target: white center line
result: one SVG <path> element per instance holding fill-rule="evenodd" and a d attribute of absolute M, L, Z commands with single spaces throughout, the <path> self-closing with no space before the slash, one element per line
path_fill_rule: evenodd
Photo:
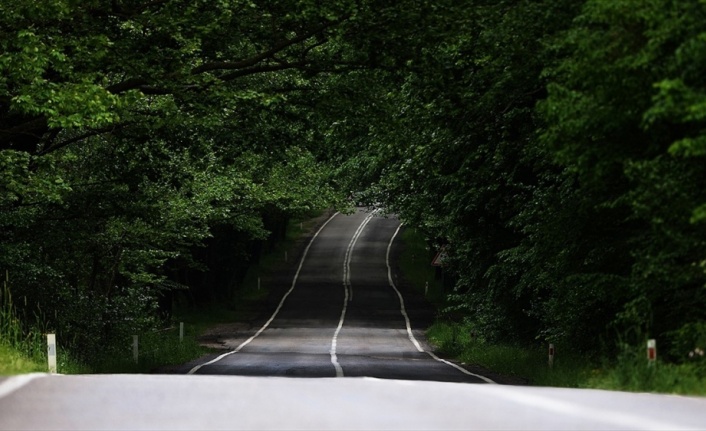
<path fill-rule="evenodd" d="M 337 359 L 337 339 L 344 322 L 347 310 L 348 303 L 352 301 L 353 291 L 350 279 L 350 265 L 352 252 L 358 239 L 362 233 L 365 227 L 373 217 L 376 211 L 368 215 L 359 226 L 353 236 L 347 248 L 344 260 L 343 276 L 344 296 L 344 300 L 341 314 L 338 325 L 332 339 L 330 351 L 331 361 L 336 371 L 336 377 L 344 377 L 343 370 Z"/>
<path fill-rule="evenodd" d="M 187 374 L 193 374 L 203 367 L 215 363 L 228 356 L 238 352 L 262 333 L 271 323 L 276 317 L 288 296 L 291 294 L 295 287 L 304 262 L 311 247 L 314 241 L 330 221 L 340 213 L 336 212 L 322 225 L 309 242 L 304 252 L 294 277 L 290 288 L 282 298 L 277 308 L 269 319 L 256 333 L 233 350 L 223 354 L 208 362 L 195 366 Z"/>

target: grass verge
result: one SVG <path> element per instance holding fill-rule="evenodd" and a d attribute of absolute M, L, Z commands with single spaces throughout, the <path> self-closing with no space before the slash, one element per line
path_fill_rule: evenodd
<path fill-rule="evenodd" d="M 23 327 L 22 321 L 17 315 L 12 299 L 7 272 L 6 272 L 2 290 L 0 290 L 0 375 L 11 375 L 27 373 L 48 371 L 48 366 L 46 344 L 46 335 L 47 331 L 36 324 L 30 327 Z M 68 354 L 64 354 L 57 348 L 57 370 L 61 373 L 73 373 L 86 372 L 87 367 L 74 359 Z"/>
<path fill-rule="evenodd" d="M 47 370 L 47 366 L 26 356 L 17 349 L 4 342 L 0 343 L 0 375 L 11 375 L 35 372 L 42 372 Z"/>
<path fill-rule="evenodd" d="M 106 355 L 94 365 L 89 367 L 73 359 L 68 352 L 62 351 L 61 345 L 57 345 L 57 371 L 63 374 L 96 373 L 146 373 L 160 367 L 186 363 L 213 351 L 200 345 L 198 338 L 207 329 L 217 324 L 249 320 L 255 316 L 257 307 L 269 294 L 266 284 L 258 286 L 258 278 L 266 274 L 284 261 L 285 252 L 289 253 L 298 238 L 308 233 L 316 226 L 318 213 L 309 216 L 291 220 L 288 227 L 286 239 L 261 257 L 260 262 L 249 269 L 243 284 L 230 304 L 217 304 L 206 307 L 176 310 L 172 320 L 184 323 L 184 337 L 180 340 L 178 323 L 173 327 L 138 335 L 138 356 L 135 362 L 133 350 L 133 340 L 130 336 L 115 345 L 106 347 Z M 23 329 L 20 321 L 14 313 L 7 279 L 0 294 L 0 375 L 7 375 L 47 371 L 47 363 L 45 331 L 40 328 Z"/>
<path fill-rule="evenodd" d="M 162 367 L 187 363 L 215 350 L 204 347 L 199 344 L 199 337 L 208 329 L 218 324 L 248 321 L 256 317 L 260 311 L 260 305 L 269 295 L 267 282 L 258 281 L 279 265 L 284 264 L 294 257 L 289 255 L 297 239 L 310 232 L 317 224 L 315 217 L 321 214 L 317 213 L 306 217 L 292 219 L 289 223 L 285 240 L 279 243 L 270 251 L 262 255 L 259 262 L 249 268 L 240 287 L 230 302 L 213 304 L 197 307 L 176 309 L 172 321 L 177 322 L 175 327 L 155 332 L 140 335 L 138 339 L 138 361 L 133 360 L 132 340 L 125 340 L 122 347 L 97 366 L 96 371 L 104 373 L 144 373 Z M 178 324 L 184 322 L 184 340 L 179 340 Z"/>
<path fill-rule="evenodd" d="M 122 348 L 113 348 L 110 354 L 106 355 L 103 360 L 97 363 L 93 371 L 97 373 L 148 373 L 159 367 L 184 363 L 197 358 L 209 352 L 209 350 L 199 345 L 195 326 L 184 324 L 184 338 L 179 337 L 179 327 L 174 327 L 138 335 L 137 342 L 137 360 L 135 360 L 134 339 L 125 339 Z"/>
<path fill-rule="evenodd" d="M 479 365 L 499 374 L 516 377 L 534 385 L 545 386 L 570 387 L 578 387 L 596 371 L 589 362 L 577 355 L 564 351 L 561 346 L 556 346 L 555 360 L 553 366 L 549 367 L 547 349 L 540 347 L 530 348 L 507 345 L 488 343 L 472 336 L 472 328 L 465 325 L 437 321 L 428 329 L 427 334 L 428 339 L 444 356 L 451 357 L 463 362 Z"/>
<path fill-rule="evenodd" d="M 567 346 L 556 345 L 553 367 L 548 365 L 548 345 L 527 347 L 491 343 L 473 336 L 473 329 L 467 325 L 437 320 L 427 331 L 427 338 L 443 356 L 465 363 L 479 365 L 501 375 L 512 376 L 531 385 L 664 393 L 706 396 L 706 357 L 695 358 L 691 363 L 674 364 L 658 361 L 653 365 L 648 365 L 644 348 L 625 346 L 617 359 L 609 360 L 592 358 L 570 351 Z M 400 257 L 400 270 L 417 291 L 424 291 L 425 283 L 429 283 L 427 298 L 439 311 L 444 307 L 444 295 L 441 284 L 434 277 L 434 270 L 427 259 L 430 253 L 422 236 L 415 229 L 407 228 L 402 233 L 403 250 Z"/>
<path fill-rule="evenodd" d="M 647 363 L 645 351 L 641 348 L 625 347 L 617 359 L 597 361 L 569 351 L 562 350 L 562 346 L 556 346 L 554 365 L 550 368 L 548 364 L 548 352 L 546 348 L 537 347 L 533 348 L 488 343 L 471 337 L 471 328 L 465 325 L 437 322 L 427 330 L 427 338 L 444 356 L 453 358 L 461 362 L 479 365 L 500 374 L 521 378 L 531 385 L 542 386 L 585 388 L 642 392 L 650 392 L 706 396 L 706 363 L 701 359 L 692 363 L 675 364 L 658 361 L 651 365 Z"/>

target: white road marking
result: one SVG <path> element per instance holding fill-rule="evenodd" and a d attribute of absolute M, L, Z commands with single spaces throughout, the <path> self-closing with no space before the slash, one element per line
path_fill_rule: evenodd
<path fill-rule="evenodd" d="M 389 241 L 386 254 L 386 262 L 388 273 L 388 278 L 389 284 L 396 292 L 400 302 L 400 310 L 405 320 L 408 337 L 418 351 L 426 353 L 435 360 L 450 366 L 460 371 L 465 374 L 478 378 L 488 383 L 495 383 L 494 381 L 484 376 L 473 373 L 453 363 L 438 357 L 432 352 L 424 350 L 414 336 L 411 327 L 410 320 L 405 308 L 403 296 L 397 288 L 393 280 L 391 267 L 389 258 L 392 245 L 402 226 L 402 224 L 400 224 Z"/>
<path fill-rule="evenodd" d="M 43 378 L 48 376 L 48 374 L 40 373 L 30 373 L 32 374 L 19 375 L 10 377 L 6 380 L 0 384 L 0 399 L 7 396 L 16 391 L 20 389 L 34 380 L 39 378 Z"/>
<path fill-rule="evenodd" d="M 353 294 L 353 290 L 350 281 L 350 263 L 353 249 L 366 225 L 370 222 L 376 211 L 368 215 L 359 226 L 351 239 L 346 251 L 344 261 L 343 275 L 344 299 L 342 310 L 338 325 L 332 339 L 330 351 L 331 361 L 336 371 L 336 377 L 344 377 L 343 369 L 337 360 L 337 339 L 344 323 L 348 304 L 352 300 Z"/>
<path fill-rule="evenodd" d="M 340 213 L 336 212 L 323 224 L 310 240 L 305 250 L 301 259 L 297 270 L 295 274 L 290 288 L 282 298 L 277 308 L 269 319 L 256 333 L 233 350 L 223 354 L 208 362 L 195 366 L 187 374 L 193 374 L 203 367 L 219 361 L 228 356 L 238 352 L 262 333 L 271 323 L 276 317 L 288 296 L 291 294 L 295 287 L 304 262 L 314 241 L 331 220 Z"/>
<path fill-rule="evenodd" d="M 377 210 L 375 210 L 365 218 L 354 234 L 347 248 L 344 259 L 343 276 L 343 281 L 344 287 L 349 293 L 348 303 L 353 300 L 353 291 L 350 279 L 350 274 L 351 272 L 350 267 L 352 251 L 363 230 L 377 212 Z"/>

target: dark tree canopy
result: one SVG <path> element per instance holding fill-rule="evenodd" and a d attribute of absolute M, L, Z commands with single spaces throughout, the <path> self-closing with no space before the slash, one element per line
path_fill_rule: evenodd
<path fill-rule="evenodd" d="M 648 336 L 663 338 L 674 361 L 690 343 L 706 342 L 706 111 L 706 3 L 671 0 L 484 0 L 420 2 L 329 1 L 169 0 L 138 1 L 4 0 L 0 5 L 0 268 L 9 271 L 14 296 L 27 298 L 25 316 L 33 316 L 65 333 L 79 334 L 73 347 L 91 357 L 100 342 L 157 324 L 158 303 L 178 291 L 193 301 L 230 300 L 244 270 L 231 262 L 246 262 L 281 232 L 288 218 L 331 206 L 344 207 L 351 191 L 382 204 L 450 253 L 446 271 L 456 283 L 447 307 L 489 339 L 526 343 L 540 341 L 569 342 L 580 350 Z"/>

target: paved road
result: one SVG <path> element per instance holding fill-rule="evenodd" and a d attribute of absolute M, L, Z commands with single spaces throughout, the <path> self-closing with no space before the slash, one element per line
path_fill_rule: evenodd
<path fill-rule="evenodd" d="M 527 387 L 493 384 L 484 372 L 466 370 L 455 364 L 441 362 L 428 352 L 420 331 L 412 326 L 420 304 L 409 294 L 402 309 L 394 274 L 388 267 L 388 251 L 398 227 L 397 221 L 360 212 L 350 216 L 337 215 L 328 222 L 309 247 L 295 280 L 281 291 L 287 296 L 281 302 L 275 301 L 276 312 L 262 327 L 249 331 L 234 331 L 226 341 L 233 349 L 222 355 L 185 366 L 183 371 L 192 375 L 88 375 L 70 376 L 35 374 L 0 379 L 0 430 L 62 429 L 514 429 L 565 430 L 651 429 L 660 430 L 706 429 L 706 398 L 585 390 Z M 413 316 L 410 324 L 402 310 Z"/>
<path fill-rule="evenodd" d="M 300 261 L 300 267 L 271 320 L 262 327 L 256 337 L 243 340 L 232 351 L 205 364 L 194 364 L 189 373 L 261 376 L 331 377 L 357 376 L 414 380 L 485 383 L 492 382 L 490 378 L 441 361 L 431 353 L 425 343 L 421 331 L 414 329 L 408 308 L 400 291 L 389 255 L 400 226 L 396 219 L 383 217 L 375 213 L 360 210 L 351 215 L 338 214 L 329 219 L 313 239 Z M 251 334 L 231 334 L 236 338 Z"/>
<path fill-rule="evenodd" d="M 518 430 L 626 430 L 703 430 L 706 426 L 706 399 L 601 391 L 477 384 L 361 378 L 332 378 L 300 379 L 277 377 L 215 376 L 211 375 L 101 375 L 67 376 L 29 375 L 0 381 L 0 430 L 96 430 L 141 429 L 157 430 L 232 429 L 391 430 L 442 429 L 488 430 L 495 429 Z"/>

